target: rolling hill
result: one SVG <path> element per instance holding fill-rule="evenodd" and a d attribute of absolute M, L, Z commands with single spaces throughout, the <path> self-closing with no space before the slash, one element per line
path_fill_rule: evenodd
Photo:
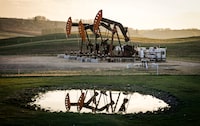
<path fill-rule="evenodd" d="M 74 50 L 79 50 L 79 42 L 80 40 L 75 36 L 68 39 L 67 40 L 64 33 L 58 33 L 56 34 L 52 34 L 33 37 L 18 37 L 5 39 L 1 39 L 0 42 L 0 55 L 55 55 L 59 54 L 64 53 L 67 51 Z M 199 41 L 200 43 L 200 37 L 175 38 L 173 39 L 158 39 L 140 38 L 134 37 L 133 40 L 137 40 L 137 42 L 131 42 L 128 44 L 136 44 L 140 46 L 144 46 L 148 47 L 152 46 L 156 46 L 158 45 L 162 47 L 167 47 L 167 57 L 170 58 L 182 59 L 199 61 L 200 57 L 200 46 Z"/>
<path fill-rule="evenodd" d="M 42 20 L 24 19 L 6 18 L 0 18 L 0 39 L 5 38 L 13 37 L 26 36 L 33 36 L 49 34 L 56 33 L 64 33 L 65 25 L 65 23 L 63 22 L 54 21 Z"/>
<path fill-rule="evenodd" d="M 65 33 L 65 28 L 66 22 L 58 21 L 41 20 L 31 19 L 24 19 L 6 18 L 0 18 L 0 39 L 12 37 L 25 36 L 33 36 L 50 34 L 59 33 Z M 129 33 L 131 37 L 136 37 L 160 39 L 179 38 L 192 37 L 196 36 L 200 36 L 200 30 L 198 29 L 186 29 L 180 30 L 162 29 L 145 30 L 141 30 L 130 28 L 129 29 Z M 77 28 L 73 28 L 73 30 L 78 30 Z"/>

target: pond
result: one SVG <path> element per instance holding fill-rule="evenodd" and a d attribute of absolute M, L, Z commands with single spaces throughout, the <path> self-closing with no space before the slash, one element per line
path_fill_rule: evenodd
<path fill-rule="evenodd" d="M 46 111 L 55 112 L 69 112 L 90 113 L 104 113 L 111 114 L 118 113 L 122 114 L 135 113 L 141 113 L 139 112 L 145 113 L 149 111 L 152 112 L 160 110 L 163 111 L 167 108 L 167 109 L 171 107 L 170 106 L 162 100 L 157 98 L 150 95 L 144 95 L 137 92 L 114 91 L 108 90 L 100 90 L 86 89 L 82 90 L 78 89 L 73 89 L 69 90 L 58 90 L 48 91 L 44 93 L 40 93 L 33 98 L 32 99 L 33 102 L 29 103 L 29 105 L 34 106 L 38 109 L 42 109 Z"/>

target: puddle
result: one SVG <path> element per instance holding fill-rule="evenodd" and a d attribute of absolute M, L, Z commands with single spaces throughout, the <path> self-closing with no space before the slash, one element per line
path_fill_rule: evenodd
<path fill-rule="evenodd" d="M 105 113 L 110 114 L 119 113 L 123 114 L 134 113 L 138 113 L 140 112 L 145 113 L 149 111 L 151 112 L 160 110 L 164 112 L 165 108 L 170 108 L 170 106 L 162 100 L 157 98 L 150 95 L 143 95 L 137 92 L 132 92 L 112 91 L 98 90 L 94 90 L 88 89 L 90 90 L 59 90 L 49 91 L 45 93 L 40 93 L 32 99 L 34 101 L 28 104 L 32 106 L 37 106 L 36 109 L 40 108 L 41 109 L 52 112 L 70 112 L 91 113 Z"/>

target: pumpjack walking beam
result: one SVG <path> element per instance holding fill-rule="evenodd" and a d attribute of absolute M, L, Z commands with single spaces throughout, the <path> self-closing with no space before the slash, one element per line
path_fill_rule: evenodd
<path fill-rule="evenodd" d="M 106 28 L 111 31 L 112 30 L 114 30 L 109 26 L 111 25 L 118 26 L 120 29 L 124 37 L 124 40 L 127 42 L 130 40 L 128 36 L 127 37 L 128 28 L 126 27 L 122 27 L 124 26 L 120 23 L 109 19 L 103 18 L 102 18 L 101 22 L 101 26 L 102 26 Z"/>

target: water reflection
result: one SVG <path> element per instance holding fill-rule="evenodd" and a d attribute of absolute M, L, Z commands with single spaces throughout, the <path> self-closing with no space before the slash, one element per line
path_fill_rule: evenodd
<path fill-rule="evenodd" d="M 128 92 L 116 91 L 94 90 L 56 90 L 52 91 L 49 91 L 45 93 L 41 93 L 33 99 L 34 102 L 28 104 L 33 105 L 35 105 L 42 109 L 44 109 L 53 112 L 61 112 L 59 111 L 65 112 L 69 111 L 70 112 L 79 112 L 83 113 L 83 112 L 87 113 L 91 112 L 96 113 L 120 113 L 124 114 L 129 113 L 137 113 L 142 112 L 144 113 L 148 111 L 156 111 L 160 109 L 169 108 L 170 106 L 166 103 L 165 102 L 150 95 L 143 95 L 136 92 Z"/>

